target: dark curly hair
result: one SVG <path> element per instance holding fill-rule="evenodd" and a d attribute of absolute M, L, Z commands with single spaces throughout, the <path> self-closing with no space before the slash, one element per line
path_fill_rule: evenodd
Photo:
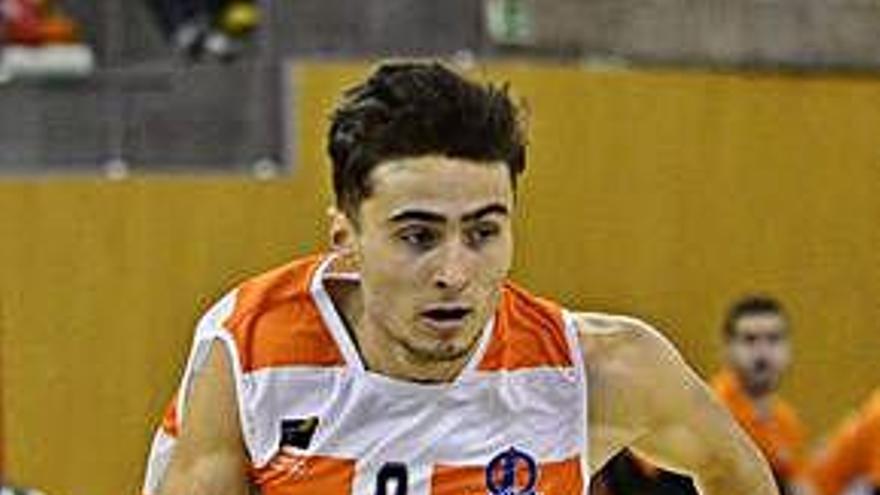
<path fill-rule="evenodd" d="M 370 173 L 378 164 L 391 159 L 432 155 L 439 155 L 482 162 L 505 162 L 513 185 L 525 166 L 525 141 L 520 110 L 510 99 L 507 86 L 482 85 L 468 80 L 442 64 L 435 62 L 397 62 L 381 64 L 366 81 L 346 91 L 343 100 L 332 114 L 327 148 L 333 164 L 333 184 L 337 206 L 351 218 L 356 219 L 360 203 L 371 195 Z"/>

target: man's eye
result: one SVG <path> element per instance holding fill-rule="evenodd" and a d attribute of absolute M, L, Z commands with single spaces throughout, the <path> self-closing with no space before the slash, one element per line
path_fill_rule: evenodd
<path fill-rule="evenodd" d="M 471 229 L 467 233 L 467 240 L 470 245 L 474 246 L 478 246 L 483 244 L 497 236 L 500 232 L 499 226 L 495 224 L 481 224 L 483 225 L 478 225 Z"/>
<path fill-rule="evenodd" d="M 399 233 L 397 237 L 409 246 L 420 249 L 425 249 L 434 245 L 438 239 L 438 235 L 433 230 L 422 228 L 412 228 L 410 229 L 406 229 Z"/>

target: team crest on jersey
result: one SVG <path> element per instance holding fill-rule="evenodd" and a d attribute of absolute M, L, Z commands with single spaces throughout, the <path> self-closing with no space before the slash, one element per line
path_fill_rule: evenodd
<path fill-rule="evenodd" d="M 281 432 L 280 447 L 288 446 L 303 449 L 308 448 L 319 424 L 319 417 L 311 416 L 313 417 L 290 419 L 285 419 L 281 421 Z"/>
<path fill-rule="evenodd" d="M 495 456 L 486 467 L 486 487 L 491 495 L 538 495 L 535 490 L 538 479 L 538 468 L 537 463 L 533 457 L 524 451 L 511 447 Z"/>

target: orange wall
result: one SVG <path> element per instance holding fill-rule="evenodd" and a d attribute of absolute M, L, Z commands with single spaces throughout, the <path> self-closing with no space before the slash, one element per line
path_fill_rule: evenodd
<path fill-rule="evenodd" d="M 718 354 L 718 323 L 730 298 L 755 288 L 772 292 L 788 303 L 794 318 L 798 360 L 785 388 L 814 429 L 825 428 L 880 381 L 877 362 L 880 279 L 880 150 L 874 137 L 880 126 L 880 81 L 829 77 L 805 78 L 670 72 L 596 72 L 569 67 L 505 64 L 478 71 L 511 81 L 516 94 L 529 100 L 532 143 L 529 168 L 520 196 L 516 275 L 522 282 L 573 307 L 635 313 L 661 326 L 703 373 L 715 370 Z M 111 182 L 87 180 L 0 181 L 0 315 L 6 468 L 10 478 L 41 487 L 53 495 L 88 493 L 98 495 L 137 492 L 152 426 L 175 384 L 197 314 L 237 279 L 323 244 L 323 209 L 329 200 L 322 136 L 328 108 L 342 87 L 362 76 L 365 65 L 315 63 L 293 69 L 296 169 L 292 177 L 265 183 L 244 178 L 167 178 Z"/>

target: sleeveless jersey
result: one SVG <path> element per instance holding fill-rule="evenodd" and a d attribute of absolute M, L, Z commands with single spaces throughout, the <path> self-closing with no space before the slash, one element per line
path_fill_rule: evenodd
<path fill-rule="evenodd" d="M 588 493 L 586 377 L 572 316 L 556 304 L 530 295 L 511 283 L 504 283 L 498 308 L 484 330 L 470 361 L 453 383 L 421 384 L 394 379 L 366 370 L 354 345 L 322 282 L 332 258 L 317 255 L 294 262 L 246 282 L 221 299 L 200 320 L 182 383 L 155 435 L 148 462 L 144 495 L 155 495 L 173 451 L 193 371 L 204 363 L 210 343 L 219 339 L 231 356 L 242 434 L 250 463 L 249 478 L 266 495 L 561 495 Z"/>

